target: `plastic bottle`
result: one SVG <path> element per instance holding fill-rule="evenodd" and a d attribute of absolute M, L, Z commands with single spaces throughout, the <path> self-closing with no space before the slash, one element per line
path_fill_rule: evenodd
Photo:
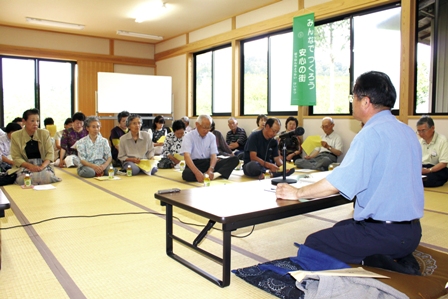
<path fill-rule="evenodd" d="M 270 179 L 271 178 L 270 175 L 270 171 L 267 169 L 265 173 L 265 179 Z"/>
<path fill-rule="evenodd" d="M 128 177 L 132 176 L 132 169 L 130 165 L 128 165 L 127 168 L 126 173 Z"/>
<path fill-rule="evenodd" d="M 114 177 L 114 170 L 113 166 L 110 166 L 108 173 L 109 179 L 113 179 Z"/>
<path fill-rule="evenodd" d="M 204 187 L 206 187 L 210 186 L 210 179 L 208 174 L 205 174 L 204 177 Z"/>
<path fill-rule="evenodd" d="M 24 186 L 27 187 L 31 187 L 31 178 L 29 174 L 26 174 L 24 180 Z"/>

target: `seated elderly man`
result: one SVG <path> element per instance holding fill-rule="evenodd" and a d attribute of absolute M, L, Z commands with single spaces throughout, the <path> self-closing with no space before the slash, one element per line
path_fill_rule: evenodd
<path fill-rule="evenodd" d="M 258 179 L 264 179 L 265 172 L 268 171 L 272 177 L 280 176 L 283 173 L 278 171 L 279 167 L 283 165 L 283 161 L 280 159 L 278 147 L 278 142 L 274 138 L 280 130 L 280 120 L 276 118 L 269 118 L 266 122 L 264 128 L 260 131 L 255 131 L 250 135 L 245 147 L 244 162 L 243 168 L 244 174 L 250 177 L 258 177 Z M 287 173 L 288 176 L 294 173 L 294 169 L 290 169 Z"/>
<path fill-rule="evenodd" d="M 314 148 L 313 152 L 305 156 L 304 159 L 297 159 L 294 164 L 299 168 L 307 169 L 322 170 L 320 171 L 328 170 L 328 166 L 333 163 L 337 162 L 337 158 L 342 154 L 343 146 L 342 139 L 333 129 L 335 125 L 333 119 L 329 117 L 325 117 L 322 121 L 322 125 L 321 127 L 325 134 L 322 136 L 321 147 Z"/>
<path fill-rule="evenodd" d="M 427 179 L 422 183 L 426 187 L 436 187 L 444 185 L 448 179 L 448 143 L 447 139 L 444 135 L 438 134 L 435 130 L 434 122 L 432 118 L 428 116 L 422 116 L 417 123 L 417 132 L 420 137 L 420 142 L 422 150 L 422 174 L 427 176 Z"/>
<path fill-rule="evenodd" d="M 226 142 L 229 146 L 229 147 L 239 159 L 243 159 L 244 157 L 244 150 L 247 139 L 246 131 L 242 128 L 238 127 L 238 122 L 234 117 L 230 117 L 228 121 L 228 125 L 230 129 L 231 130 L 227 132 L 226 138 Z"/>
<path fill-rule="evenodd" d="M 207 174 L 212 181 L 215 177 L 215 173 L 219 173 L 224 178 L 228 179 L 234 169 L 239 163 L 239 159 L 235 156 L 224 159 L 218 160 L 217 157 L 218 152 L 217 148 L 215 135 L 209 132 L 213 119 L 208 115 L 200 115 L 195 122 L 196 129 L 187 134 L 183 138 L 182 145 L 180 153 L 184 155 L 186 166 L 182 174 L 182 178 L 186 181 L 196 181 L 202 183 L 206 174 Z"/>

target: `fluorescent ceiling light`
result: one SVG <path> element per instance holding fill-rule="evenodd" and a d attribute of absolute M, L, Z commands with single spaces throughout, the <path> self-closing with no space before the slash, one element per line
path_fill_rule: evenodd
<path fill-rule="evenodd" d="M 161 36 L 152 35 L 140 33 L 131 32 L 122 30 L 117 30 L 117 34 L 119 35 L 135 37 L 148 39 L 159 40 L 163 40 L 163 37 Z"/>
<path fill-rule="evenodd" d="M 84 29 L 85 26 L 80 24 L 68 23 L 55 21 L 49 20 L 40 19 L 28 17 L 26 17 L 26 21 L 29 23 L 46 26 L 50 26 L 62 28 L 73 29 L 80 30 Z"/>

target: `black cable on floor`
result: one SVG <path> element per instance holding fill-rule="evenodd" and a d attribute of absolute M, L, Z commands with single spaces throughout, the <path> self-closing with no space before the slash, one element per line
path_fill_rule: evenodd
<path fill-rule="evenodd" d="M 86 215 L 61 216 L 50 218 L 35 222 L 21 225 L 12 226 L 10 227 L 0 228 L 0 230 L 7 230 L 11 229 L 24 227 L 31 226 L 39 224 L 50 221 L 62 219 L 79 218 L 91 218 L 107 216 L 112 216 L 133 215 L 146 214 L 150 214 L 158 216 L 166 216 L 165 214 L 154 212 L 126 212 L 122 213 L 108 213 L 104 214 Z M 181 223 L 187 225 L 199 227 L 205 227 L 205 225 L 198 224 L 186 222 L 175 216 L 172 217 L 177 220 Z M 253 233 L 255 226 L 254 224 L 250 233 L 246 235 L 242 236 L 232 235 L 230 236 L 237 238 L 244 238 L 249 236 Z M 218 231 L 222 231 L 222 229 L 212 228 Z"/>

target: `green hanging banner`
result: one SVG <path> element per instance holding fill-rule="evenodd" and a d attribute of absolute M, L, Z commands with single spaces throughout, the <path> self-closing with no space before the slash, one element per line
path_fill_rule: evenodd
<path fill-rule="evenodd" d="M 315 63 L 314 51 L 315 47 L 314 38 L 314 13 L 313 13 L 293 18 L 293 61 L 292 76 L 291 99 L 291 105 L 310 106 L 316 105 L 316 86 Z"/>

